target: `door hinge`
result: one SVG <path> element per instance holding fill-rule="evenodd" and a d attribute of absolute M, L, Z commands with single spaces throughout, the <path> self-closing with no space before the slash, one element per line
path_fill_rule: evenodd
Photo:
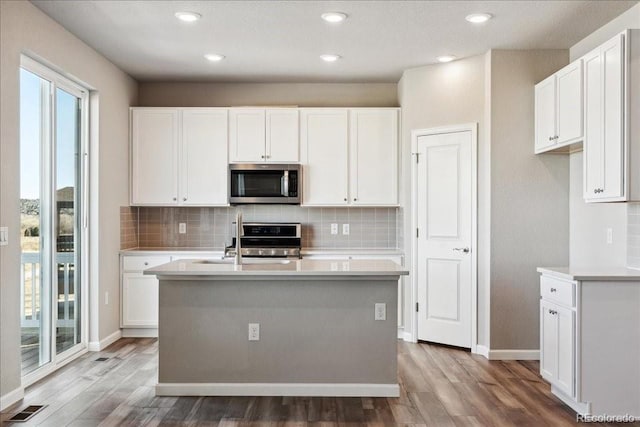
<path fill-rule="evenodd" d="M 420 303 L 416 302 L 416 312 L 420 311 L 419 310 L 419 304 Z"/>

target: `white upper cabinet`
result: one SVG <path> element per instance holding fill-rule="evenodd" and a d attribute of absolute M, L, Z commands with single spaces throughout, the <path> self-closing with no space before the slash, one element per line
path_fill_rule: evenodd
<path fill-rule="evenodd" d="M 572 63 L 535 86 L 535 152 L 540 153 L 565 148 L 571 144 L 581 141 L 583 137 L 583 82 L 582 59 Z"/>
<path fill-rule="evenodd" d="M 301 148 L 303 167 L 303 205 L 335 206 L 347 205 L 349 200 L 348 185 L 348 109 L 302 109 L 301 114 Z"/>
<path fill-rule="evenodd" d="M 350 114 L 350 202 L 354 205 L 398 205 L 398 111 L 394 109 L 351 109 Z"/>
<path fill-rule="evenodd" d="M 182 111 L 182 157 L 180 179 L 180 190 L 181 204 L 198 206 L 209 205 L 226 205 L 228 201 L 228 188 L 227 121 L 227 110 L 198 108 L 196 109 L 187 109 Z"/>
<path fill-rule="evenodd" d="M 584 57 L 585 69 L 585 122 L 584 167 L 584 197 L 587 202 L 606 201 L 626 201 L 628 197 L 625 180 L 629 178 L 627 174 L 626 156 L 625 119 L 625 34 L 620 34 Z M 638 117 L 628 115 L 629 119 L 637 121 Z M 633 152 L 638 152 L 638 147 L 631 146 Z"/>
<path fill-rule="evenodd" d="M 135 205 L 174 205 L 178 203 L 178 163 L 177 165 L 179 134 L 178 126 L 179 114 L 176 108 L 132 108 L 131 118 L 131 203 Z"/>
<path fill-rule="evenodd" d="M 204 108 L 185 109 L 177 108 L 131 108 L 131 205 L 171 206 L 175 205 L 211 206 L 228 205 L 227 192 L 228 183 L 227 172 L 228 157 L 227 152 L 227 113 L 226 109 Z"/>
<path fill-rule="evenodd" d="M 297 109 L 287 108 L 269 109 L 265 110 L 266 124 L 266 136 L 265 149 L 266 161 L 271 162 L 285 162 L 296 163 L 300 161 L 299 150 L 299 114 Z"/>
<path fill-rule="evenodd" d="M 364 109 L 301 109 L 301 148 L 303 167 L 303 204 L 309 206 L 396 206 L 398 201 L 398 109 Z"/>
<path fill-rule="evenodd" d="M 299 161 L 299 151 L 298 110 L 293 108 L 276 108 L 270 109 L 248 108 L 234 108 L 229 111 L 229 128 L 230 136 L 229 140 L 230 160 L 234 162 L 286 162 L 295 163 Z"/>

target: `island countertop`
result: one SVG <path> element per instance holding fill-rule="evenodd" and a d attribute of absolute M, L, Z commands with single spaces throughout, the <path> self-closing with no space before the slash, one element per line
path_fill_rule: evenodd
<path fill-rule="evenodd" d="M 164 277 L 183 277 L 188 276 L 192 278 L 209 278 L 213 276 L 236 277 L 259 276 L 372 276 L 393 276 L 408 275 L 408 270 L 394 262 L 387 260 L 331 260 L 279 259 L 262 259 L 244 258 L 242 265 L 234 265 L 233 260 L 214 260 L 188 259 L 178 260 L 145 270 L 143 274 Z"/>
<path fill-rule="evenodd" d="M 548 275 L 567 280 L 586 281 L 636 281 L 640 282 L 640 270 L 621 267 L 540 267 L 536 270 L 542 274 Z"/>

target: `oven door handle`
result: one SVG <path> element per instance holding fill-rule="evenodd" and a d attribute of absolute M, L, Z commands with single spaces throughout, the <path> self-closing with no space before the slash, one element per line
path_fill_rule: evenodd
<path fill-rule="evenodd" d="M 286 170 L 284 172 L 284 180 L 282 194 L 283 192 L 282 196 L 287 197 L 289 196 L 289 172 L 290 171 Z"/>

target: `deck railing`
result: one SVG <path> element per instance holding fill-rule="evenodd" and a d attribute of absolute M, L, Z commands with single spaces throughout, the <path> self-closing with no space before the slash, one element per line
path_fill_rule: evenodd
<path fill-rule="evenodd" d="M 41 290 L 41 268 L 39 252 L 22 252 L 21 257 L 21 296 L 20 300 L 21 328 L 40 328 L 41 310 Z M 73 327 L 75 322 L 75 312 L 74 307 L 76 299 L 76 286 L 74 252 L 56 252 L 56 259 L 58 284 L 57 295 L 57 306 L 58 314 L 57 327 Z"/>

